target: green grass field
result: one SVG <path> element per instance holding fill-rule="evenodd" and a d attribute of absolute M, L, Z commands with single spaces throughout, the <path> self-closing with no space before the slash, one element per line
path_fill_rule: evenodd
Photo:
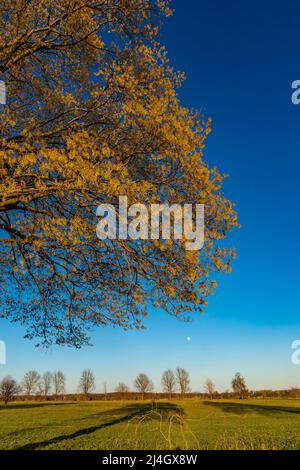
<path fill-rule="evenodd" d="M 40 403 L 13 403 L 6 407 L 0 406 L 0 449 L 102 449 L 106 450 L 125 449 L 270 449 L 300 449 L 300 400 L 247 400 L 225 401 L 202 401 L 194 399 L 187 399 L 183 401 L 158 401 L 154 406 L 151 402 L 129 401 L 61 403 L 54 402 Z"/>

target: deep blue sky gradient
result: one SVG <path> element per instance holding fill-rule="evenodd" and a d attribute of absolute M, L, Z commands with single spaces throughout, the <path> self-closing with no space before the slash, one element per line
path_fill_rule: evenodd
<path fill-rule="evenodd" d="M 7 366 L 0 366 L 0 376 L 11 374 L 20 379 L 26 370 L 35 368 L 41 371 L 62 368 L 67 375 L 69 391 L 75 390 L 81 369 L 91 366 L 97 377 L 97 389 L 101 390 L 104 380 L 110 390 L 121 380 L 131 385 L 137 372 L 147 372 L 160 390 L 160 373 L 167 367 L 185 366 L 191 374 L 193 390 L 202 390 L 206 377 L 212 378 L 220 390 L 230 388 L 231 377 L 237 370 L 244 374 L 250 388 L 283 388 L 300 385 L 300 366 L 291 365 L 291 341 L 300 338 L 299 238 L 300 107 L 291 103 L 291 82 L 300 78 L 299 53 L 300 19 L 300 4 L 297 0 L 281 2 L 261 0 L 257 2 L 212 0 L 208 2 L 193 0 L 173 0 L 174 16 L 166 20 L 160 40 L 167 46 L 172 65 L 186 73 L 187 78 L 180 94 L 183 104 L 203 111 L 213 119 L 213 131 L 207 142 L 205 157 L 211 165 L 217 165 L 222 172 L 229 173 L 224 189 L 226 195 L 235 201 L 242 227 L 230 236 L 230 242 L 236 245 L 238 253 L 232 274 L 218 279 L 219 285 L 204 315 L 190 324 L 183 324 L 159 311 L 153 311 L 147 321 L 147 331 L 126 333 L 109 328 L 98 329 L 93 336 L 94 346 L 77 351 L 55 347 L 46 352 L 37 350 L 32 343 L 22 339 L 24 332 L 21 327 L 1 321 L 0 339 L 7 342 Z"/>

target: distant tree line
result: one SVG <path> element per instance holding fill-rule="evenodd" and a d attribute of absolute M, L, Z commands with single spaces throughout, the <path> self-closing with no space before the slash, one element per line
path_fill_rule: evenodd
<path fill-rule="evenodd" d="M 19 396 L 29 399 L 35 396 L 46 399 L 51 396 L 51 398 L 57 400 L 63 396 L 64 396 L 66 389 L 66 378 L 63 372 L 60 370 L 53 372 L 47 371 L 41 375 L 36 370 L 29 370 L 24 376 L 21 382 L 18 384 L 16 380 L 9 376 L 3 378 L 0 383 L 0 397 L 5 404 Z"/>
<path fill-rule="evenodd" d="M 96 393 L 96 379 L 92 369 L 84 369 L 81 374 L 78 385 L 78 393 L 66 394 L 66 377 L 62 371 L 58 370 L 53 372 L 47 371 L 41 375 L 36 370 L 31 370 L 26 373 L 20 383 L 10 376 L 4 377 L 0 382 L 0 398 L 6 406 L 12 400 L 41 400 L 72 400 L 135 399 L 142 399 L 149 398 L 153 399 L 168 398 L 193 398 L 198 397 L 202 399 L 221 399 L 270 398 L 274 397 L 281 398 L 300 398 L 300 389 L 296 388 L 276 391 L 271 390 L 249 391 L 245 379 L 240 373 L 236 373 L 231 382 L 232 391 L 218 392 L 212 380 L 208 378 L 204 384 L 204 393 L 192 392 L 190 386 L 190 376 L 186 369 L 177 366 L 175 371 L 168 369 L 164 371 L 161 378 L 162 392 L 155 392 L 152 380 L 144 373 L 139 373 L 133 381 L 134 390 L 132 392 L 129 386 L 123 382 L 119 382 L 114 391 L 108 393 L 106 382 L 104 382 L 103 393 Z"/>

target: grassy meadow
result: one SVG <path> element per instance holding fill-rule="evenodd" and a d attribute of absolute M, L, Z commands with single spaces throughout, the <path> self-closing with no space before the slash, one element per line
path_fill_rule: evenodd
<path fill-rule="evenodd" d="M 172 401 L 161 400 L 155 403 L 147 401 L 97 401 L 64 403 L 60 402 L 21 402 L 11 403 L 8 407 L 0 406 L 0 449 L 36 450 L 45 449 L 107 449 L 111 450 L 122 449 L 193 449 L 300 449 L 300 400 L 260 400 L 204 401 L 193 399 Z"/>

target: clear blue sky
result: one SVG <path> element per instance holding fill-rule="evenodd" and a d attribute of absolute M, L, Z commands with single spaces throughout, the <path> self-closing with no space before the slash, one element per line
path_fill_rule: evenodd
<path fill-rule="evenodd" d="M 112 390 L 118 381 L 123 381 L 131 385 L 137 372 L 147 372 L 159 390 L 161 372 L 168 367 L 184 366 L 190 371 L 193 390 L 202 390 L 205 378 L 212 378 L 220 391 L 229 388 L 232 376 L 237 370 L 244 374 L 250 388 L 282 388 L 300 385 L 300 366 L 291 365 L 291 341 L 300 338 L 299 240 L 300 224 L 299 217 L 300 187 L 299 182 L 300 160 L 300 107 L 291 104 L 291 82 L 300 78 L 299 55 L 299 28 L 300 4 L 297 0 L 281 2 L 265 1 L 211 0 L 207 2 L 196 0 L 173 0 L 174 16 L 166 21 L 162 34 L 162 41 L 167 47 L 172 65 L 186 73 L 187 79 L 181 91 L 182 102 L 190 107 L 202 109 L 213 118 L 213 131 L 208 140 L 205 155 L 210 164 L 216 164 L 221 171 L 231 174 L 225 185 L 225 194 L 236 202 L 242 228 L 232 235 L 231 242 L 237 246 L 238 254 L 232 274 L 219 279 L 219 286 L 204 315 L 190 324 L 183 324 L 159 311 L 153 311 L 147 321 L 147 331 L 126 333 L 108 328 L 98 329 L 93 336 L 94 346 L 77 351 L 55 347 L 48 351 L 37 350 L 32 343 L 22 339 L 24 332 L 21 327 L 1 321 L 0 339 L 7 342 L 7 366 L 0 366 L 0 376 L 11 374 L 20 379 L 26 370 L 35 368 L 41 372 L 61 368 L 67 374 L 68 390 L 75 390 L 80 372 L 84 367 L 92 367 L 97 377 L 97 389 L 101 391 L 104 380 Z"/>

